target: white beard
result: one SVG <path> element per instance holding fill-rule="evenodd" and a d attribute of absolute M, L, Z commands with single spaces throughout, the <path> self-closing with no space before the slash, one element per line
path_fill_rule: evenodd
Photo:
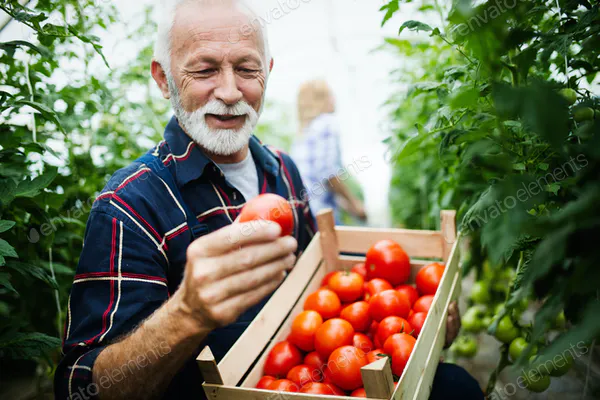
<path fill-rule="evenodd" d="M 171 103 L 173 107 L 175 115 L 187 133 L 195 142 L 210 153 L 223 156 L 228 156 L 238 152 L 248 145 L 250 139 L 253 131 L 258 121 L 259 114 L 248 104 L 244 101 L 240 101 L 234 105 L 229 106 L 218 100 L 212 100 L 199 109 L 192 112 L 188 112 L 184 110 L 180 100 L 178 89 L 172 79 L 168 78 L 171 95 Z M 232 129 L 221 129 L 213 130 L 207 125 L 206 118 L 206 114 L 225 115 L 246 115 L 244 126 L 237 131 Z"/>

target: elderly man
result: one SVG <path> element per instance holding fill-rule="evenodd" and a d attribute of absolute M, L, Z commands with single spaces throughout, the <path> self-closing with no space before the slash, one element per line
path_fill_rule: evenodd
<path fill-rule="evenodd" d="M 151 74 L 164 95 L 173 105 L 175 116 L 166 127 L 163 141 L 136 162 L 115 173 L 96 201 L 88 221 L 85 241 L 69 302 L 65 331 L 64 356 L 55 374 L 56 399 L 90 399 L 205 398 L 201 385 L 202 378 L 194 360 L 202 346 L 209 344 L 218 360 L 223 356 L 252 320 L 292 267 L 298 254 L 306 247 L 314 233 L 314 220 L 306 200 L 299 195 L 305 192 L 298 170 L 287 155 L 266 148 L 251 134 L 264 103 L 265 86 L 272 64 L 264 31 L 252 29 L 252 14 L 235 1 L 174 0 L 162 15 Z M 243 224 L 233 223 L 247 200 L 266 192 L 277 193 L 291 201 L 296 225 L 292 236 L 280 238 L 280 227 L 275 224 L 254 225 L 251 236 L 246 234 Z"/>

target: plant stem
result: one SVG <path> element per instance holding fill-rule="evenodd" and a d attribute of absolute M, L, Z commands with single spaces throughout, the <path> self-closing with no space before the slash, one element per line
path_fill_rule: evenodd
<path fill-rule="evenodd" d="M 62 316 L 62 311 L 60 305 L 59 290 L 55 288 L 55 298 L 58 316 L 58 330 L 59 336 L 63 341 Z M 55 272 L 53 266 L 53 262 L 52 249 L 50 246 L 48 250 L 49 258 L 49 264 L 51 272 L 51 275 L 55 282 L 56 282 Z"/>

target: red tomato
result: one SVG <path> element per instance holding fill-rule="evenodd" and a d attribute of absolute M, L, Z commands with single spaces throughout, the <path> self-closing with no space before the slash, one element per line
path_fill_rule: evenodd
<path fill-rule="evenodd" d="M 308 310 L 300 313 L 293 321 L 290 334 L 288 340 L 302 350 L 309 352 L 314 350 L 314 336 L 318 328 L 322 325 L 323 321 L 322 317 L 317 311 Z"/>
<path fill-rule="evenodd" d="M 339 271 L 334 271 L 327 273 L 323 278 L 321 282 L 321 287 L 325 287 L 328 286 L 329 281 L 332 276 Z"/>
<path fill-rule="evenodd" d="M 320 394 L 327 395 L 335 395 L 335 393 L 331 386 L 327 384 L 316 382 L 310 382 L 301 388 L 300 393 Z"/>
<path fill-rule="evenodd" d="M 367 364 L 369 364 L 373 362 L 386 357 L 386 356 L 382 349 L 377 348 L 377 349 L 371 351 L 366 354 L 367 360 Z"/>
<path fill-rule="evenodd" d="M 328 368 L 331 374 L 331 379 L 339 388 L 346 390 L 355 390 L 363 385 L 361 373 L 360 369 L 367 364 L 365 353 L 361 350 L 353 346 L 342 346 L 333 351 L 329 357 L 328 362 Z"/>
<path fill-rule="evenodd" d="M 410 318 L 414 313 L 413 309 L 412 308 L 409 312 L 408 318 Z"/>
<path fill-rule="evenodd" d="M 289 392 L 298 392 L 300 388 L 299 389 L 298 385 L 291 381 L 287 379 L 281 379 L 274 381 L 269 385 L 268 390 L 276 391 Z"/>
<path fill-rule="evenodd" d="M 376 340 L 375 339 L 379 324 L 377 321 L 372 321 L 371 325 L 369 329 L 368 335 L 372 340 Z"/>
<path fill-rule="evenodd" d="M 240 222 L 246 222 L 260 220 L 266 220 L 275 222 L 281 226 L 281 236 L 292 235 L 294 226 L 294 218 L 292 209 L 288 201 L 276 194 L 270 193 L 266 193 L 258 196 L 248 201 L 243 207 L 238 220 Z"/>
<path fill-rule="evenodd" d="M 413 306 L 413 311 L 416 313 L 421 312 L 425 312 L 426 314 L 429 310 L 433 301 L 434 297 L 434 295 L 426 295 L 421 297 L 417 300 Z"/>
<path fill-rule="evenodd" d="M 268 389 L 268 386 L 277 379 L 271 376 L 265 375 L 260 379 L 255 387 L 258 389 Z"/>
<path fill-rule="evenodd" d="M 371 318 L 369 314 L 369 304 L 364 301 L 359 301 L 349 305 L 342 309 L 339 317 L 347 321 L 353 326 L 354 330 L 360 332 L 364 332 L 368 330 L 371 325 Z"/>
<path fill-rule="evenodd" d="M 364 288 L 365 292 L 365 301 L 370 301 L 371 297 L 380 292 L 393 289 L 392 285 L 388 282 L 382 279 L 376 278 L 372 279 L 366 283 Z"/>
<path fill-rule="evenodd" d="M 355 333 L 353 337 L 353 346 L 360 349 L 365 353 L 369 352 L 374 348 L 373 343 L 365 334 L 359 333 Z"/>
<path fill-rule="evenodd" d="M 355 272 L 362 276 L 364 278 L 366 278 L 367 274 L 367 272 L 366 267 L 364 263 L 356 263 L 351 269 L 352 272 Z"/>
<path fill-rule="evenodd" d="M 392 372 L 399 377 L 401 377 L 416 342 L 415 338 L 408 334 L 403 333 L 399 333 L 391 336 L 387 339 L 384 345 L 384 351 L 389 354 L 392 354 Z"/>
<path fill-rule="evenodd" d="M 391 240 L 381 240 L 373 245 L 367 252 L 366 257 L 367 275 L 368 279 L 379 278 L 385 279 L 394 286 L 405 283 L 409 279 L 411 270 L 410 265 L 410 260 L 408 256 L 399 244 Z"/>
<path fill-rule="evenodd" d="M 400 317 L 395 316 L 387 317 L 380 322 L 376 336 L 380 344 L 384 344 L 386 342 L 387 338 L 396 333 L 406 333 L 411 334 L 412 328 L 408 321 Z"/>
<path fill-rule="evenodd" d="M 318 352 L 314 351 L 309 353 L 304 357 L 304 364 L 305 364 L 316 370 L 321 371 L 322 371 L 327 361 L 327 359 L 320 356 Z"/>
<path fill-rule="evenodd" d="M 302 363 L 302 355 L 299 349 L 288 341 L 283 341 L 276 344 L 269 353 L 266 359 L 264 369 L 264 374 L 279 378 L 281 377 L 285 377 L 291 368 Z"/>
<path fill-rule="evenodd" d="M 366 392 L 364 388 L 360 388 L 355 390 L 351 393 L 351 397 L 364 398 L 366 398 L 367 397 Z"/>
<path fill-rule="evenodd" d="M 413 305 L 419 297 L 419 294 L 417 290 L 414 286 L 407 284 L 403 284 L 396 287 L 395 290 L 402 294 L 406 295 L 406 296 L 410 303 L 411 307 L 413 306 Z"/>
<path fill-rule="evenodd" d="M 413 335 L 416 339 L 417 338 L 421 331 L 428 313 L 422 312 L 418 312 L 416 313 L 415 313 L 411 316 L 409 316 L 408 321 L 413 329 L 414 330 Z"/>
<path fill-rule="evenodd" d="M 328 289 L 320 289 L 306 297 L 304 305 L 304 310 L 313 310 L 318 312 L 322 317 L 325 320 L 339 316 L 341 309 L 341 303 L 339 297 L 332 291 Z"/>
<path fill-rule="evenodd" d="M 444 267 L 442 264 L 435 262 L 422 267 L 419 271 L 416 276 L 416 285 L 418 290 L 421 295 L 434 295 L 439 285 L 443 275 L 444 271 Z"/>
<path fill-rule="evenodd" d="M 329 288 L 336 293 L 342 302 L 352 302 L 362 297 L 364 280 L 362 276 L 354 272 L 339 271 L 331 276 L 328 285 Z"/>
<path fill-rule="evenodd" d="M 353 342 L 354 330 L 349 322 L 338 318 L 334 318 L 323 323 L 316 333 L 315 338 L 315 346 L 316 350 L 322 357 L 327 358 L 337 347 L 348 345 L 352 345 Z"/>
<path fill-rule="evenodd" d="M 408 299 L 394 290 L 388 290 L 376 294 L 370 301 L 369 308 L 370 315 L 372 319 L 379 322 L 388 316 L 399 316 L 405 319 L 408 315 L 410 310 L 410 305 Z"/>
<path fill-rule="evenodd" d="M 287 375 L 287 379 L 295 383 L 300 387 L 302 387 L 306 384 L 310 382 L 317 382 L 322 379 L 321 372 L 307 365 L 302 364 L 294 367 L 289 371 Z"/>
<path fill-rule="evenodd" d="M 323 375 L 322 383 L 324 383 L 330 385 L 335 385 L 334 383 L 331 379 L 331 373 L 327 367 L 325 367 L 322 371 L 322 377 Z"/>

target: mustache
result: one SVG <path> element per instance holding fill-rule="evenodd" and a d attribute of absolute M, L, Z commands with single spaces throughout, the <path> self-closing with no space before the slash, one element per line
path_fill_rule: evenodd
<path fill-rule="evenodd" d="M 196 111 L 204 115 L 208 114 L 219 115 L 228 115 L 239 116 L 248 115 L 252 117 L 257 116 L 256 112 L 249 104 L 242 100 L 233 105 L 228 105 L 218 100 L 211 100 L 211 101 Z"/>

